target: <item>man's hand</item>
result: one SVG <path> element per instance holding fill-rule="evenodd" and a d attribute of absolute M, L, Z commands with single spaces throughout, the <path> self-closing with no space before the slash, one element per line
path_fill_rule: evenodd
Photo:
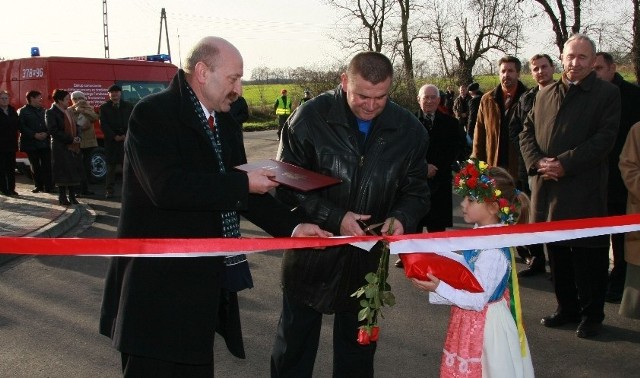
<path fill-rule="evenodd" d="M 318 225 L 307 223 L 300 223 L 294 230 L 291 237 L 329 237 L 333 236 L 333 234 L 320 228 Z"/>
<path fill-rule="evenodd" d="M 247 173 L 249 181 L 249 193 L 260 194 L 266 193 L 270 190 L 275 188 L 279 186 L 279 184 L 272 180 L 275 178 L 275 174 L 271 170 L 263 169 L 259 169 Z"/>
<path fill-rule="evenodd" d="M 433 276 L 431 273 L 427 273 L 427 276 L 428 280 L 419 280 L 415 278 L 411 278 L 412 284 L 417 288 L 424 291 L 435 292 L 438 285 L 439 285 L 440 281 L 437 277 Z"/>
<path fill-rule="evenodd" d="M 358 214 L 348 211 L 343 218 L 341 222 L 340 229 L 340 234 L 343 236 L 362 236 L 366 234 L 362 227 L 362 222 L 369 220 L 371 217 L 371 215 Z"/>
<path fill-rule="evenodd" d="M 35 139 L 42 141 L 43 140 L 46 138 L 48 134 L 45 132 L 38 132 L 34 134 Z"/>
<path fill-rule="evenodd" d="M 551 180 L 558 181 L 558 179 L 564 176 L 565 172 L 559 160 L 555 158 L 543 158 L 536 163 L 537 171 L 540 176 L 545 180 Z"/>
<path fill-rule="evenodd" d="M 438 169 L 435 165 L 431 164 L 428 164 L 428 171 L 427 178 L 432 178 L 437 173 Z"/>
<path fill-rule="evenodd" d="M 403 235 L 404 233 L 404 228 L 401 222 L 396 219 L 396 218 L 391 217 L 386 219 L 380 231 L 382 235 Z"/>

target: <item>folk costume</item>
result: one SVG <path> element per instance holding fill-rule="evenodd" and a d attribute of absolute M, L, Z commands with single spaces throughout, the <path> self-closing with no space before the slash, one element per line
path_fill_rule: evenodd
<path fill-rule="evenodd" d="M 444 281 L 440 281 L 434 292 L 429 292 L 429 301 L 434 304 L 445 304 L 452 305 L 451 314 L 441 362 L 440 377 L 533 377 L 534 373 L 527 339 L 523 329 L 517 275 L 515 269 L 515 250 L 511 248 L 478 249 L 463 251 L 464 261 L 482 286 L 485 292 L 476 293 L 454 288 Z M 487 173 L 488 164 L 470 158 L 454 178 L 454 190 L 457 194 L 468 197 L 478 202 L 497 202 L 499 206 L 498 216 L 500 223 L 483 227 L 497 227 L 514 224 L 518 221 L 519 215 L 518 189 L 514 190 L 512 201 L 496 187 L 495 181 Z"/>

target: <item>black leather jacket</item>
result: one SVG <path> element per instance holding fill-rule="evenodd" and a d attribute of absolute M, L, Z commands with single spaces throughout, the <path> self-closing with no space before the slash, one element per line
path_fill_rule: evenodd
<path fill-rule="evenodd" d="M 287 121 L 288 126 L 283 133 L 278 156 L 280 160 L 341 179 L 342 183 L 327 188 L 309 192 L 294 192 L 283 188 L 278 190 L 279 197 L 299 209 L 308 222 L 315 223 L 336 235 L 340 235 L 340 224 L 347 211 L 371 215 L 370 224 L 384 221 L 387 217 L 395 217 L 406 230 L 415 230 L 417 223 L 429 210 L 429 191 L 427 180 L 426 152 L 428 145 L 428 136 L 424 128 L 413 114 L 389 101 L 380 115 L 374 120 L 365 143 L 360 136 L 356 121 L 347 104 L 341 86 L 335 90 L 323 93 L 296 110 Z M 313 307 L 320 312 L 358 311 L 358 300 L 349 297 L 356 289 L 364 284 L 366 273 L 376 270 L 380 255 L 380 247 L 369 253 L 350 245 L 322 250 L 286 251 L 283 262 L 283 287 L 289 298 Z"/>

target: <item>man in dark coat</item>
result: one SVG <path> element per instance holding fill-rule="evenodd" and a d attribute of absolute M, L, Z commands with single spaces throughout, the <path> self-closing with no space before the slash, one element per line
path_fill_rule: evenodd
<path fill-rule="evenodd" d="M 431 196 L 430 200 L 431 206 L 426 216 L 419 222 L 417 231 L 421 233 L 426 226 L 427 232 L 440 232 L 453 225 L 452 190 L 452 164 L 461 158 L 460 154 L 466 142 L 464 131 L 458 124 L 454 118 L 438 110 L 439 90 L 435 85 L 426 84 L 419 89 L 418 100 L 420 107 L 417 116 L 429 134 L 429 146 L 426 157 L 428 168 L 428 180 Z"/>
<path fill-rule="evenodd" d="M 520 136 L 520 146 L 527 169 L 531 176 L 532 206 L 533 222 L 539 222 L 607 216 L 608 155 L 615 142 L 620 120 L 620 92 L 613 84 L 598 79 L 592 69 L 596 51 L 592 40 L 581 34 L 574 34 L 564 45 L 562 59 L 564 71 L 561 80 L 545 87 L 538 92 L 533 110 L 529 113 Z M 579 323 L 576 334 L 580 338 L 594 337 L 599 333 L 604 319 L 604 308 L 609 260 L 609 235 L 550 243 L 546 245 L 551 269 L 552 280 L 558 304 L 556 312 L 543 318 L 540 322 L 547 327 L 558 327 L 567 323 Z"/>
<path fill-rule="evenodd" d="M 16 153 L 18 149 L 18 130 L 19 118 L 17 112 L 9 103 L 10 97 L 8 91 L 0 91 L 0 193 L 9 196 L 19 195 L 15 190 Z"/>
<path fill-rule="evenodd" d="M 108 90 L 109 96 L 109 100 L 100 106 L 100 122 L 101 128 L 104 134 L 104 141 L 106 153 L 107 167 L 107 171 L 105 187 L 105 198 L 112 198 L 114 194 L 114 189 L 117 166 L 123 163 L 124 155 L 124 142 L 127 130 L 129 120 L 133 107 L 131 104 L 121 99 L 122 89 L 119 85 L 112 85 Z"/>
<path fill-rule="evenodd" d="M 615 144 L 609 155 L 609 173 L 607 199 L 608 215 L 622 215 L 626 214 L 628 192 L 624 183 L 618 166 L 620 154 L 632 125 L 640 120 L 640 87 L 625 81 L 620 74 L 616 72 L 616 65 L 611 54 L 604 52 L 597 52 L 594 66 L 594 70 L 599 78 L 613 84 L 619 88 L 621 96 L 621 113 L 620 124 Z M 608 289 L 605 300 L 612 303 L 620 303 L 625 283 L 626 270 L 624 234 L 611 234 L 611 240 L 614 264 L 609 276 Z"/>
<path fill-rule="evenodd" d="M 495 88 L 482 96 L 474 130 L 473 142 L 471 156 L 486 162 L 491 166 L 497 166 L 505 168 L 513 177 L 517 179 L 519 153 L 514 145 L 509 140 L 509 123 L 520 97 L 527 89 L 520 80 L 521 63 L 518 58 L 507 55 L 498 60 L 500 84 Z"/>
<path fill-rule="evenodd" d="M 278 185 L 269 178 L 274 175 L 264 168 L 246 174 L 232 168 L 246 162 L 241 130 L 229 112 L 231 103 L 241 94 L 242 57 L 236 48 L 224 39 L 208 37 L 197 43 L 185 62 L 185 70 L 179 70 L 167 90 L 145 97 L 135 107 L 126 139 L 122 205 L 118 231 L 118 238 L 203 238 L 239 236 L 239 214 L 271 234 L 279 236 L 329 236 L 316 225 L 298 223 L 297 217 L 267 192 Z M 122 257 L 112 259 L 106 279 L 99 332 L 113 339 L 113 344 L 121 352 L 124 377 L 212 377 L 214 331 L 224 336 L 229 350 L 238 357 L 244 358 L 237 294 L 225 287 L 224 256 L 183 258 L 138 258 Z"/>
<path fill-rule="evenodd" d="M 537 54 L 530 58 L 529 63 L 532 77 L 538 85 L 525 92 L 520 98 L 513 113 L 513 116 L 509 123 L 509 130 L 510 140 L 517 150 L 518 156 L 518 168 L 517 187 L 531 197 L 531 191 L 528 182 L 528 173 L 520 150 L 519 135 L 523 129 L 523 123 L 534 104 L 536 95 L 540 89 L 554 82 L 553 78 L 554 66 L 550 56 L 546 54 Z M 519 246 L 517 250 L 521 258 L 525 260 L 527 267 L 518 273 L 518 276 L 522 278 L 542 274 L 546 272 L 546 259 L 543 244 L 534 244 L 527 246 Z"/>
<path fill-rule="evenodd" d="M 469 96 L 470 94 L 469 103 L 469 115 L 467 120 L 466 131 L 468 136 L 471 141 L 473 141 L 474 133 L 477 117 L 478 111 L 480 106 L 480 102 L 484 92 L 481 91 L 478 83 L 474 82 L 468 86 Z"/>
<path fill-rule="evenodd" d="M 278 154 L 280 160 L 341 179 L 342 183 L 327 188 L 304 193 L 280 189 L 278 195 L 284 197 L 309 220 L 335 234 L 364 236 L 363 223 L 380 225 L 379 232 L 397 235 L 416 230 L 417 222 L 428 212 L 429 194 L 425 156 L 428 145 L 428 134 L 415 116 L 388 99 L 394 69 L 388 58 L 377 52 L 362 52 L 352 59 L 337 88 L 315 97 L 296 109 L 285 125 Z M 282 270 L 283 304 L 271 361 L 271 377 L 308 377 L 312 375 L 324 314 L 334 314 L 333 356 L 335 377 L 372 377 L 376 343 L 361 345 L 356 343 L 359 323 L 360 300 L 350 295 L 366 283 L 365 274 L 377 271 L 383 249 L 379 243 L 369 253 L 350 245 L 322 250 L 285 251 Z"/>
<path fill-rule="evenodd" d="M 43 107 L 43 98 L 41 92 L 33 90 L 26 93 L 26 98 L 27 104 L 19 110 L 20 150 L 27 153 L 35 185 L 35 187 L 31 192 L 36 193 L 44 191 L 49 193 L 53 193 L 51 139 L 45 121 L 45 111 Z"/>

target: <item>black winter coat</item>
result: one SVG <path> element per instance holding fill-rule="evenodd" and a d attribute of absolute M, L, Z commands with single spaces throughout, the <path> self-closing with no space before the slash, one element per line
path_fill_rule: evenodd
<path fill-rule="evenodd" d="M 104 135 L 104 144 L 106 152 L 106 158 L 108 163 L 113 164 L 119 164 L 123 163 L 124 155 L 124 142 L 119 142 L 114 140 L 114 136 L 118 136 L 126 135 L 129 121 L 133 108 L 131 104 L 121 99 L 117 108 L 112 101 L 108 101 L 100 106 L 100 125 Z"/>
<path fill-rule="evenodd" d="M 624 205 L 627 201 L 628 192 L 624 184 L 618 164 L 620 159 L 620 155 L 630 129 L 636 122 L 640 121 L 640 87 L 624 80 L 620 74 L 616 73 L 611 83 L 615 85 L 619 88 L 621 97 L 621 111 L 620 124 L 615 143 L 609 154 L 609 170 L 608 191 L 607 196 L 609 204 L 617 204 Z"/>
<path fill-rule="evenodd" d="M 214 238 L 223 236 L 221 211 L 235 211 L 270 234 L 277 236 L 290 236 L 299 219 L 272 196 L 249 194 L 247 175 L 232 168 L 246 162 L 241 129 L 229 113 L 217 113 L 217 128 L 220 133 L 223 160 L 227 173 L 218 173 L 218 159 L 187 92 L 184 72 L 180 70 L 166 90 L 146 97 L 137 104 L 132 114 L 125 145 L 125 158 L 123 170 L 123 196 L 118 232 L 118 238 Z M 223 257 L 172 258 L 122 258 L 113 258 L 106 279 L 100 326 L 101 333 L 112 338 L 115 346 L 121 352 L 181 363 L 196 364 L 212 363 L 214 331 L 225 336 L 229 350 L 238 357 L 244 358 L 237 294 L 222 290 Z"/>
<path fill-rule="evenodd" d="M 16 152 L 18 148 L 18 125 L 19 121 L 17 112 L 13 107 L 8 105 L 8 115 L 0 108 L 0 152 Z"/>
<path fill-rule="evenodd" d="M 374 119 L 366 143 L 362 144 L 356 121 L 348 106 L 341 85 L 335 90 L 324 93 L 308 101 L 292 114 L 283 133 L 278 155 L 280 160 L 341 179 L 341 183 L 324 189 L 303 193 L 279 188 L 278 195 L 298 207 L 308 220 L 339 236 L 341 221 L 347 211 L 371 215 L 370 224 L 384 221 L 387 217 L 396 217 L 407 233 L 415 231 L 418 222 L 429 210 L 429 192 L 425 157 L 429 142 L 426 131 L 414 115 L 389 100 L 382 113 Z M 286 251 L 283 260 L 283 287 L 288 296 L 321 312 L 358 311 L 360 301 L 349 296 L 365 282 L 364 278 L 367 272 L 375 272 L 381 253 L 380 247 L 368 253 L 351 245 L 321 250 Z"/>
<path fill-rule="evenodd" d="M 35 134 L 41 132 L 48 132 L 48 131 L 45 121 L 45 110 L 41 108 L 37 108 L 31 105 L 26 105 L 19 110 L 20 147 L 20 151 L 27 152 L 32 152 L 41 149 L 50 149 L 51 140 L 49 136 L 43 140 L 39 140 L 35 138 Z"/>

